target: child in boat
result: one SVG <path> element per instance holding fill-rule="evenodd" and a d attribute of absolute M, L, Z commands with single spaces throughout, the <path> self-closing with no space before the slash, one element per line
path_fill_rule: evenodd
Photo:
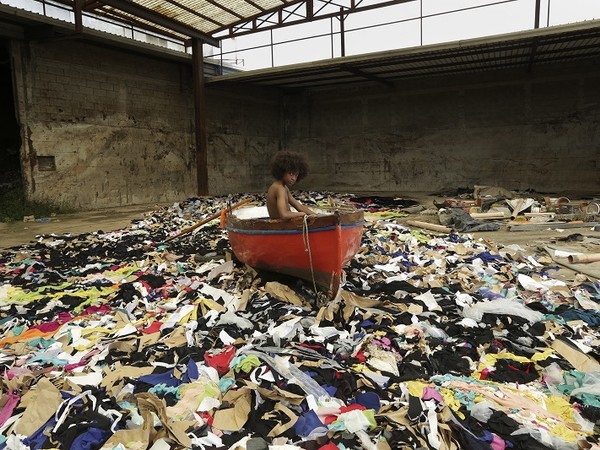
<path fill-rule="evenodd" d="M 308 172 L 308 165 L 303 155 L 298 153 L 285 151 L 276 153 L 271 161 L 271 173 L 275 179 L 269 188 L 267 194 L 267 208 L 271 219 L 287 219 L 315 214 L 310 209 L 303 205 L 292 196 L 289 189 L 306 176 Z M 290 206 L 297 210 L 292 212 Z"/>

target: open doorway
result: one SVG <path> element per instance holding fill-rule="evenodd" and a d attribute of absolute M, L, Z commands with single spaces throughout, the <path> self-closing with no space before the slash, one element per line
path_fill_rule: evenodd
<path fill-rule="evenodd" d="M 22 182 L 20 156 L 21 137 L 17 119 L 14 98 L 15 98 L 10 53 L 8 42 L 4 40 L 0 40 L 0 194 L 19 189 L 22 189 Z"/>

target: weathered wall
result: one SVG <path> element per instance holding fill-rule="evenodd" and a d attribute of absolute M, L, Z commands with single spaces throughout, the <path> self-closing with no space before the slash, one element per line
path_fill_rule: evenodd
<path fill-rule="evenodd" d="M 292 96 L 285 99 L 289 127 L 285 131 L 284 145 L 307 154 L 311 163 L 311 174 L 303 183 L 303 188 L 357 192 L 383 192 L 394 194 L 414 191 L 428 192 L 477 185 L 493 185 L 513 189 L 534 189 L 541 192 L 569 191 L 597 193 L 600 189 L 600 72 L 592 62 L 558 66 L 539 67 L 529 74 L 525 70 L 494 72 L 396 83 L 395 88 L 380 87 L 344 89 Z"/>
<path fill-rule="evenodd" d="M 268 166 L 271 155 L 282 148 L 306 152 L 312 168 L 309 177 L 300 184 L 300 189 L 399 194 L 420 191 L 430 192 L 480 184 L 541 191 L 599 191 L 600 101 L 600 73 L 592 62 L 540 67 L 529 73 L 524 70 L 496 72 L 400 82 L 394 87 L 342 88 L 318 92 L 282 96 L 277 90 L 256 89 L 248 85 L 223 89 L 211 84 L 208 90 L 208 182 L 210 194 L 265 191 L 270 181 Z M 74 40 L 49 42 L 12 43 L 11 51 L 16 77 L 16 95 L 23 140 L 21 153 L 26 184 L 31 199 L 49 199 L 84 209 L 153 202 L 175 202 L 197 193 L 191 65 Z M 56 170 L 41 170 L 53 161 Z"/>
<path fill-rule="evenodd" d="M 191 69 L 189 65 L 176 63 L 74 40 L 12 42 L 12 52 L 16 81 L 17 106 L 23 141 L 21 153 L 23 173 L 30 199 L 48 199 L 77 208 L 88 209 L 121 205 L 180 200 L 196 193 L 196 174 L 193 126 L 193 97 L 191 93 Z M 55 167 L 52 171 L 52 157 Z"/>
<path fill-rule="evenodd" d="M 209 89 L 207 98 L 208 110 L 208 136 L 209 190 L 212 195 L 242 192 L 265 192 L 271 180 L 269 172 L 269 164 L 272 154 L 281 149 L 281 94 L 276 90 L 243 87 L 236 89 L 231 87 L 227 90 Z"/>

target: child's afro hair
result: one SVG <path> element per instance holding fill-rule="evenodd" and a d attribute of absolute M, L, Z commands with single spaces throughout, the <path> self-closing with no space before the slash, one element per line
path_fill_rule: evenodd
<path fill-rule="evenodd" d="M 297 181 L 302 180 L 308 173 L 309 168 L 304 155 L 296 152 L 284 151 L 275 154 L 271 161 L 271 173 L 274 178 L 280 181 L 286 173 L 298 173 Z"/>

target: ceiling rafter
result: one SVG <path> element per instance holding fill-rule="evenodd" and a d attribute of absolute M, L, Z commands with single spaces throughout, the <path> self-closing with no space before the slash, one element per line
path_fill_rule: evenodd
<path fill-rule="evenodd" d="M 366 72 L 357 68 L 343 63 L 340 67 L 342 70 L 346 71 L 363 78 L 383 84 L 389 87 L 393 87 L 393 83 L 368 72 Z"/>
<path fill-rule="evenodd" d="M 331 0 L 312 0 L 310 1 L 294 1 L 288 2 L 268 12 L 269 16 L 276 12 L 278 15 L 278 23 L 265 26 L 259 26 L 259 20 L 263 14 L 258 14 L 249 18 L 245 21 L 235 24 L 231 24 L 221 29 L 216 30 L 211 34 L 218 35 L 219 39 L 241 36 L 260 31 L 265 31 L 277 28 L 305 23 L 315 20 L 325 19 L 335 17 L 339 17 L 340 11 L 325 13 L 321 13 L 325 8 L 331 4 Z M 344 15 L 376 9 L 415 1 L 417 0 L 384 0 L 376 3 L 362 4 L 362 2 L 351 1 L 347 8 L 342 8 Z M 293 17 L 299 17 L 290 20 L 291 14 L 284 16 L 284 12 L 290 7 L 297 4 L 304 5 L 304 14 L 298 14 Z"/>
<path fill-rule="evenodd" d="M 221 22 L 219 22 L 212 18 L 206 15 L 200 13 L 191 8 L 190 8 L 178 1 L 172 0 L 164 0 L 175 6 L 194 15 L 203 20 L 209 21 L 218 26 L 222 26 L 225 25 Z"/>
<path fill-rule="evenodd" d="M 246 4 L 247 3 L 251 5 L 255 8 L 259 10 L 259 11 L 266 12 L 267 10 L 261 6 L 259 5 L 255 2 L 251 0 L 246 0 Z"/>
<path fill-rule="evenodd" d="M 597 25 L 590 29 L 579 29 L 547 34 L 535 34 L 515 39 L 471 44 L 460 43 L 453 47 L 419 52 L 405 51 L 383 52 L 379 55 L 362 59 L 352 58 L 301 67 L 274 69 L 258 74 L 234 74 L 221 77 L 211 77 L 209 83 L 214 86 L 221 86 L 228 83 L 245 83 L 276 88 L 291 92 L 306 90 L 315 90 L 332 86 L 349 85 L 359 86 L 374 82 L 379 83 L 386 82 L 393 85 L 409 79 L 469 73 L 473 74 L 499 70 L 509 70 L 528 71 L 546 64 L 588 60 L 591 68 L 600 56 L 600 20 Z"/>
<path fill-rule="evenodd" d="M 246 18 L 238 13 L 224 6 L 213 0 L 204 0 L 216 7 L 236 17 L 241 20 L 245 20 Z"/>
<path fill-rule="evenodd" d="M 171 18 L 152 9 L 140 5 L 134 2 L 125 0 L 101 0 L 102 3 L 119 10 L 171 30 L 177 33 L 180 33 L 191 38 L 196 38 L 211 45 L 218 46 L 218 40 L 190 25 Z"/>
<path fill-rule="evenodd" d="M 258 0 L 231 0 L 227 2 L 216 0 L 156 0 L 151 2 L 147 0 L 54 0 L 76 9 L 75 1 L 81 1 L 81 10 L 86 12 L 129 24 L 134 24 L 142 29 L 167 36 L 173 36 L 188 45 L 193 37 L 218 48 L 220 40 L 283 27 L 336 17 L 342 19 L 353 13 L 366 11 L 416 1 L 412 0 L 316 0 L 277 0 L 263 3 Z M 201 10 L 210 4 L 211 12 Z M 267 7 L 266 4 L 277 4 L 273 7 Z"/>
<path fill-rule="evenodd" d="M 93 10 L 101 6 L 102 5 L 100 1 L 96 0 L 86 0 L 85 2 L 84 0 L 82 7 L 84 10 L 89 11 Z"/>
<path fill-rule="evenodd" d="M 102 9 L 95 9 L 94 14 L 114 20 L 117 19 L 125 25 L 129 25 L 153 33 L 157 33 L 164 36 L 177 40 L 185 39 L 183 35 L 175 33 L 166 28 L 158 28 L 155 26 L 139 20 L 135 16 L 127 15 L 119 11 L 112 10 L 108 13 Z"/>

